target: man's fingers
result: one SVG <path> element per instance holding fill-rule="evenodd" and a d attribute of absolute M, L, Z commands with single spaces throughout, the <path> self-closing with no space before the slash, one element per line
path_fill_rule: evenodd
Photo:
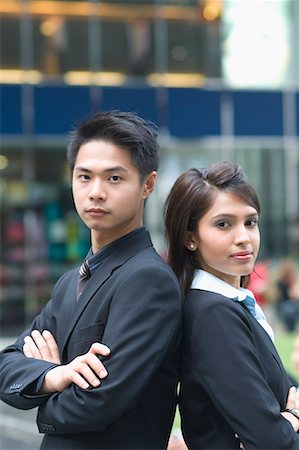
<path fill-rule="evenodd" d="M 46 330 L 44 330 L 42 334 L 42 336 L 47 344 L 49 351 L 51 355 L 51 361 L 55 363 L 60 364 L 61 363 L 60 358 L 58 346 L 53 336 L 50 331 Z"/>
<path fill-rule="evenodd" d="M 84 360 L 100 378 L 105 378 L 108 374 L 107 370 L 106 370 L 105 366 L 98 357 L 97 355 L 100 354 L 104 356 L 103 352 L 107 353 L 107 356 L 110 352 L 110 349 L 102 344 L 99 344 L 102 348 L 97 350 L 101 350 L 101 354 L 99 351 L 96 351 L 97 347 L 97 344 L 94 344 L 93 344 L 90 349 L 88 353 L 84 355 Z"/>
<path fill-rule="evenodd" d="M 91 368 L 101 379 L 105 378 L 108 374 L 108 373 L 104 365 L 99 359 L 97 356 L 91 353 L 90 353 L 88 354 L 87 355 L 87 362 L 88 364 Z"/>
<path fill-rule="evenodd" d="M 82 377 L 84 378 L 88 385 L 87 387 L 90 385 L 94 387 L 98 387 L 100 385 L 100 381 L 88 364 L 82 363 L 81 363 L 76 367 L 75 365 L 74 370 L 74 372 L 72 376 L 72 380 L 76 385 L 78 381 L 79 382 L 78 386 L 82 387 L 82 381 L 79 380 L 76 374 L 78 374 Z"/>
<path fill-rule="evenodd" d="M 72 383 L 83 389 L 90 387 L 96 388 L 100 386 L 102 378 L 105 378 L 108 374 L 104 366 L 98 357 L 98 354 L 110 354 L 110 349 L 102 344 L 96 343 L 91 346 L 91 347 L 89 352 L 77 357 L 67 365 L 59 365 L 48 371 L 45 377 L 44 382 L 40 391 L 42 393 L 57 392 L 55 391 L 61 392 Z"/>
<path fill-rule="evenodd" d="M 43 360 L 51 361 L 51 354 L 48 346 L 47 343 L 41 333 L 37 330 L 33 330 L 31 334 L 32 337 L 41 355 Z"/>
<path fill-rule="evenodd" d="M 30 351 L 30 357 L 37 359 L 43 359 L 39 350 L 31 336 L 26 336 L 24 339 L 24 345 L 26 345 L 26 352 L 29 354 Z M 25 356 L 27 356 L 26 354 Z"/>
<path fill-rule="evenodd" d="M 33 330 L 30 336 L 26 336 L 24 339 L 24 346 L 23 351 L 25 356 L 37 359 L 39 359 L 58 364 L 60 364 L 60 359 L 58 347 L 56 342 L 52 334 L 48 330 L 44 330 L 42 334 L 37 330 Z"/>
<path fill-rule="evenodd" d="M 96 342 L 92 344 L 89 350 L 89 352 L 94 354 L 98 354 L 102 356 L 108 356 L 110 353 L 110 348 L 105 345 L 98 342 Z"/>
<path fill-rule="evenodd" d="M 70 363 L 74 369 L 75 370 L 81 373 L 82 366 L 85 365 L 89 366 L 93 373 L 94 374 L 100 378 L 105 378 L 108 374 L 106 369 L 102 362 L 101 362 L 97 356 L 89 352 L 83 355 L 76 358 L 74 359 L 72 363 Z"/>
<path fill-rule="evenodd" d="M 23 348 L 23 352 L 25 356 L 29 358 L 33 358 L 33 355 L 29 344 L 25 343 L 24 342 Z"/>
<path fill-rule="evenodd" d="M 88 382 L 77 372 L 73 372 L 73 373 L 70 378 L 70 381 L 75 384 L 79 387 L 83 389 L 87 389 L 89 386 Z"/>
<path fill-rule="evenodd" d="M 98 342 L 94 342 L 91 346 L 87 354 L 94 355 L 108 356 L 110 353 L 110 348 L 105 345 Z M 108 373 L 104 365 L 98 357 L 95 359 L 90 360 L 95 362 L 93 363 L 91 362 L 93 370 L 98 374 L 100 378 L 105 378 L 108 374 Z"/>

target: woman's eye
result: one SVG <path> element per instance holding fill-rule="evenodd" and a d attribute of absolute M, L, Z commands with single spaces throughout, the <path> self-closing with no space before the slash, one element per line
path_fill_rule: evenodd
<path fill-rule="evenodd" d="M 249 226 L 253 227 L 257 225 L 258 224 L 258 220 L 254 218 L 253 219 L 249 219 L 246 223 L 247 226 Z"/>
<path fill-rule="evenodd" d="M 227 228 L 229 225 L 229 223 L 225 221 L 219 221 L 221 222 L 217 222 L 217 226 L 220 228 Z"/>

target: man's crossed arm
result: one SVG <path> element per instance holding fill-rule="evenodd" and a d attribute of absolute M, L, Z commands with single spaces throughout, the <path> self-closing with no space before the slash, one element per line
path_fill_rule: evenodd
<path fill-rule="evenodd" d="M 98 387 L 102 381 L 99 381 L 108 375 L 107 370 L 100 360 L 97 355 L 108 356 L 111 350 L 106 346 L 100 343 L 96 342 L 92 344 L 88 352 L 77 357 L 68 364 L 62 365 L 60 359 L 58 346 L 53 336 L 50 331 L 45 330 L 41 333 L 37 330 L 33 330 L 30 336 L 24 338 L 23 352 L 26 357 L 43 360 L 57 364 L 57 366 L 49 370 L 46 374 L 43 383 L 39 392 L 41 394 L 57 392 L 61 392 L 67 387 L 73 383 L 85 390 L 90 387 Z"/>

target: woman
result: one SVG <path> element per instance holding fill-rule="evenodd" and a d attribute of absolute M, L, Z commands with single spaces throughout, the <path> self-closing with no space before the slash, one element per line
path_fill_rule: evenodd
<path fill-rule="evenodd" d="M 180 176 L 175 183 L 167 199 L 165 211 L 166 233 L 169 249 L 169 262 L 179 279 L 185 299 L 184 309 L 183 365 L 180 398 L 180 410 L 182 418 L 182 430 L 187 446 L 191 449 L 236 449 L 241 446 L 247 449 L 299 449 L 299 437 L 297 433 L 299 426 L 299 396 L 291 384 L 273 343 L 273 333 L 253 295 L 246 287 L 248 276 L 252 271 L 258 254 L 260 239 L 258 224 L 260 205 L 254 189 L 248 184 L 240 167 L 227 162 L 220 162 L 204 170 L 191 169 Z"/>

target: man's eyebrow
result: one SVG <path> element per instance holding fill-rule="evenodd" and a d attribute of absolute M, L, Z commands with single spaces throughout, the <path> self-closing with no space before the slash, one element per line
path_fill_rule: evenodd
<path fill-rule="evenodd" d="M 127 173 L 128 171 L 124 167 L 120 166 L 115 166 L 113 167 L 104 169 L 103 173 L 104 172 L 109 173 L 116 172 L 120 172 Z"/>
<path fill-rule="evenodd" d="M 90 173 L 92 172 L 91 170 L 81 166 L 78 166 L 74 168 L 74 170 L 80 172 L 78 171 L 82 172 L 86 172 Z"/>
<path fill-rule="evenodd" d="M 128 171 L 124 167 L 120 166 L 116 166 L 108 168 L 107 168 L 103 170 L 103 173 L 107 173 L 120 172 L 127 173 Z M 82 166 L 76 166 L 74 170 L 81 172 L 91 173 L 94 171 L 92 170 Z"/>

